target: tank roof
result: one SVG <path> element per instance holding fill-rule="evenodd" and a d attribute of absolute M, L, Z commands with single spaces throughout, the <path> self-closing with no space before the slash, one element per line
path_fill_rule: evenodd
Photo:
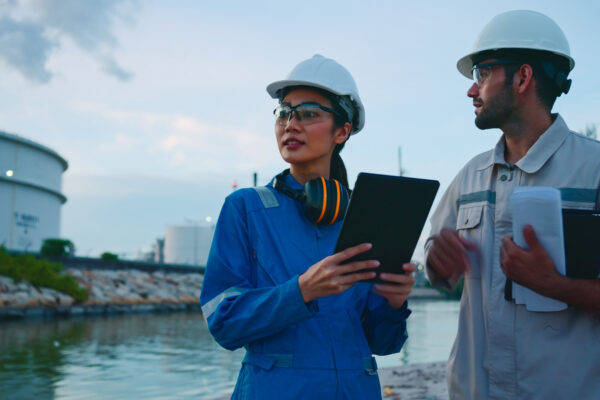
<path fill-rule="evenodd" d="M 4 139 L 9 141 L 18 142 L 18 143 L 41 151 L 50 155 L 54 157 L 61 163 L 63 167 L 63 171 L 66 171 L 68 168 L 68 164 L 67 160 L 62 157 L 55 151 L 48 147 L 18 135 L 5 132 L 6 131 L 0 131 L 0 139 Z"/>

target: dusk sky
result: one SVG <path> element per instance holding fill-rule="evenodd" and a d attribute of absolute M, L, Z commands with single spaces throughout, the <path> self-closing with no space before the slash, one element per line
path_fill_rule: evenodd
<path fill-rule="evenodd" d="M 342 153 L 352 184 L 360 171 L 398 174 L 398 146 L 402 146 L 402 164 L 407 176 L 438 179 L 442 184 L 438 199 L 459 169 L 473 156 L 494 146 L 500 136 L 500 130 L 480 131 L 473 125 L 474 109 L 466 93 L 472 83 L 457 72 L 456 60 L 470 52 L 477 34 L 495 14 L 513 9 L 532 9 L 546 14 L 559 24 L 567 36 L 576 65 L 572 73 L 573 84 L 570 93 L 559 98 L 555 106 L 574 131 L 600 123 L 600 43 L 600 1 L 505 1 L 501 2 L 391 1 L 302 1 L 152 1 L 0 0 L 0 129 L 48 145 L 69 161 L 69 168 L 63 177 L 63 191 L 68 200 L 62 209 L 61 235 L 74 241 L 79 255 L 97 255 L 107 250 L 131 258 L 165 234 L 165 226 L 217 219 L 224 198 L 231 192 L 234 179 L 242 187 L 252 185 L 252 173 L 257 171 L 260 185 L 286 167 L 278 152 L 274 136 L 272 111 L 277 103 L 266 94 L 266 84 L 284 77 L 299 62 L 317 53 L 336 59 L 353 74 L 366 110 L 366 128 L 351 139 Z"/>

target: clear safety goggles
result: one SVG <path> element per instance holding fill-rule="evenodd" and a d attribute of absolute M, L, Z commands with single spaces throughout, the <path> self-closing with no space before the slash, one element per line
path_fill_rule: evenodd
<path fill-rule="evenodd" d="M 275 116 L 277 125 L 284 126 L 290 121 L 295 114 L 297 121 L 303 125 L 308 125 L 324 121 L 328 118 L 330 114 L 338 115 L 337 111 L 319 104 L 310 102 L 311 103 L 304 103 L 293 106 L 283 104 L 278 106 L 273 112 Z"/>
<path fill-rule="evenodd" d="M 491 71 L 493 67 L 498 66 L 515 64 L 519 63 L 513 60 L 499 60 L 501 61 L 496 61 L 474 65 L 471 70 L 473 79 L 475 83 L 479 86 L 484 81 L 491 75 Z"/>

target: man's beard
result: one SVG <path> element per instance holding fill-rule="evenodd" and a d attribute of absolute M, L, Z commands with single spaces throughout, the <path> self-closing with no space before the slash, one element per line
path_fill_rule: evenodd
<path fill-rule="evenodd" d="M 500 92 L 487 103 L 483 103 L 482 99 L 477 99 L 482 105 L 479 114 L 476 115 L 475 124 L 478 128 L 482 130 L 496 128 L 500 128 L 505 123 L 516 108 L 514 101 L 514 96 L 510 89 L 510 85 L 503 88 Z"/>

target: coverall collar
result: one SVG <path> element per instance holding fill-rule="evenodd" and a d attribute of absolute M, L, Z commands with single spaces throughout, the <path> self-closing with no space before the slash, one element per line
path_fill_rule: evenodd
<path fill-rule="evenodd" d="M 292 175 L 291 173 L 287 173 L 284 179 L 284 183 L 293 189 L 298 190 L 303 190 L 304 186 L 297 181 Z M 269 186 L 273 187 L 274 181 L 274 179 L 272 179 L 269 184 Z"/>
<path fill-rule="evenodd" d="M 515 165 L 525 172 L 530 174 L 535 173 L 543 166 L 558 149 L 565 140 L 569 132 L 569 130 L 565 122 L 559 114 L 554 114 L 556 117 L 552 124 L 538 139 L 529 150 L 524 157 L 519 160 Z M 487 169 L 495 164 L 508 165 L 504 158 L 505 150 L 505 141 L 503 135 L 496 145 L 489 160 L 480 170 Z"/>

